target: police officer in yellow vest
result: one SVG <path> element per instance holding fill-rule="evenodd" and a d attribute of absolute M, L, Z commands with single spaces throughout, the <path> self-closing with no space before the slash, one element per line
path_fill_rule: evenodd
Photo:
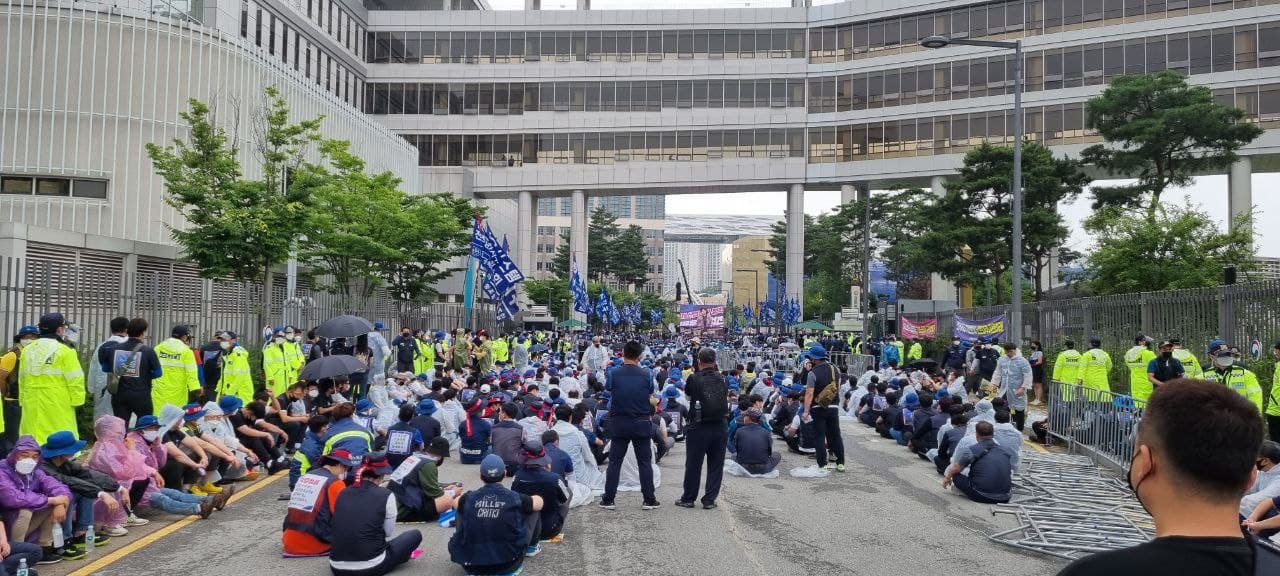
<path fill-rule="evenodd" d="M 1170 340 L 1174 344 L 1173 358 L 1179 360 L 1183 367 L 1187 378 L 1191 378 L 1200 379 L 1205 377 L 1203 370 L 1200 363 L 1191 352 L 1183 347 L 1181 339 L 1174 338 Z"/>
<path fill-rule="evenodd" d="M 302 367 L 307 359 L 302 350 L 303 332 L 292 326 L 286 326 L 285 331 L 286 343 L 288 344 L 286 357 L 290 372 L 291 380 L 285 383 L 279 389 L 280 394 L 291 385 L 297 382 Z M 272 390 L 273 395 L 277 394 L 276 388 Z"/>
<path fill-rule="evenodd" d="M 1251 401 L 1261 411 L 1263 407 L 1263 396 L 1256 375 L 1252 372 L 1236 364 L 1236 360 L 1227 346 L 1223 345 L 1211 351 L 1212 369 L 1204 374 L 1204 380 L 1222 383 Z"/>
<path fill-rule="evenodd" d="M 75 408 L 84 404 L 86 397 L 85 376 L 74 349 L 63 341 L 68 335 L 68 326 L 61 313 L 45 313 L 38 322 L 39 338 L 22 349 L 19 365 L 19 402 L 24 414 L 18 429 L 21 435 L 33 435 L 38 443 L 42 443 L 54 432 L 68 430 L 78 437 Z"/>
<path fill-rule="evenodd" d="M 274 333 L 272 341 L 264 349 L 262 362 L 265 380 L 265 388 L 269 390 L 274 398 L 277 390 L 282 391 L 297 380 L 298 373 L 293 367 L 293 346 L 287 339 L 286 334 L 282 331 Z"/>
<path fill-rule="evenodd" d="M 1273 357 L 1275 360 L 1275 366 L 1270 393 L 1270 397 L 1265 412 L 1270 438 L 1274 441 L 1280 442 L 1280 340 L 1277 340 L 1273 347 Z"/>
<path fill-rule="evenodd" d="M 1071 339 L 1065 342 L 1066 349 L 1059 353 L 1055 358 L 1052 377 L 1053 381 L 1074 385 L 1079 384 L 1081 376 L 1082 358 L 1081 354 L 1076 348 L 1076 344 Z"/>
<path fill-rule="evenodd" d="M 906 361 L 909 362 L 916 360 L 920 360 L 922 357 L 922 344 L 918 341 L 913 341 L 910 346 L 906 355 Z"/>
<path fill-rule="evenodd" d="M 415 356 L 415 374 L 427 374 L 434 366 L 434 347 L 426 337 L 425 331 L 421 329 L 417 329 L 414 333 L 417 349 Z"/>
<path fill-rule="evenodd" d="M 1137 335 L 1134 340 L 1134 346 L 1125 352 L 1124 361 L 1130 372 L 1130 383 L 1129 394 L 1137 399 L 1145 401 L 1153 391 L 1152 383 L 1147 378 L 1149 363 L 1156 357 L 1154 352 L 1147 346 L 1154 340 L 1144 335 Z"/>
<path fill-rule="evenodd" d="M 1101 349 L 1101 340 L 1094 336 L 1090 341 L 1090 348 L 1082 356 L 1081 380 L 1083 388 L 1104 392 L 1110 392 L 1109 376 L 1113 363 L 1109 353 Z M 1101 398 L 1092 398 L 1096 400 Z"/>
<path fill-rule="evenodd" d="M 156 345 L 154 350 L 160 362 L 162 370 L 162 375 L 152 381 L 152 398 L 153 408 L 157 411 L 166 404 L 182 406 L 188 403 L 190 394 L 201 390 L 198 369 L 194 352 L 191 348 L 192 336 L 190 327 L 185 325 L 176 325 L 171 332 L 171 337 Z"/>
<path fill-rule="evenodd" d="M 222 374 L 217 391 L 220 400 L 222 396 L 233 396 L 246 404 L 252 401 L 254 386 L 251 371 L 248 351 L 238 344 L 238 338 L 235 332 L 225 331 L 219 337 L 222 353 Z"/>
<path fill-rule="evenodd" d="M 505 366 L 509 363 L 509 344 L 507 339 L 507 335 L 504 334 L 500 337 L 492 340 L 492 353 L 494 365 Z"/>

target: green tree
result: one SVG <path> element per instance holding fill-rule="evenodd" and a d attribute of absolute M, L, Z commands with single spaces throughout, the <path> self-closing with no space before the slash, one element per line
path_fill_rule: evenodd
<path fill-rule="evenodd" d="M 1086 221 L 1086 229 L 1100 239 L 1096 250 L 1088 257 L 1086 267 L 1087 284 L 1094 294 L 1103 295 L 1212 286 L 1220 284 L 1222 266 L 1235 266 L 1240 273 L 1247 274 L 1256 268 L 1251 221 L 1243 214 L 1227 232 L 1222 232 L 1210 215 L 1188 204 L 1165 206 L 1155 221 L 1133 215 L 1117 205 L 1100 211 Z"/>
<path fill-rule="evenodd" d="M 612 264 L 613 254 L 611 240 L 619 234 L 619 228 L 616 217 L 602 205 L 596 208 L 592 213 L 589 220 L 587 237 L 588 243 L 588 272 L 595 278 L 602 278 L 613 272 Z"/>
<path fill-rule="evenodd" d="M 416 225 L 400 231 L 404 240 L 397 243 L 406 256 L 401 261 L 391 260 L 375 263 L 375 273 L 382 279 L 392 296 L 403 302 L 416 302 L 433 301 L 438 293 L 434 286 L 441 280 L 463 269 L 459 266 L 449 265 L 470 253 L 471 235 L 474 218 L 485 214 L 486 208 L 451 193 L 435 193 L 426 195 L 410 195 L 405 198 L 401 209 Z"/>
<path fill-rule="evenodd" d="M 645 243 L 642 230 L 638 225 L 630 225 L 627 229 L 616 236 L 610 243 L 610 266 L 612 274 L 623 283 L 635 285 L 636 289 L 642 288 L 646 281 L 648 270 L 648 259 L 645 253 Z"/>
<path fill-rule="evenodd" d="M 573 302 L 567 283 L 564 279 L 553 278 L 544 280 L 526 280 L 523 285 L 530 300 L 536 305 L 547 306 L 550 313 L 557 318 L 566 318 L 571 315 Z"/>
<path fill-rule="evenodd" d="M 552 270 L 554 275 L 558 278 L 565 280 L 570 278 L 572 269 L 571 262 L 571 238 L 567 229 L 560 234 L 560 240 L 556 247 L 556 251 L 552 260 Z"/>
<path fill-rule="evenodd" d="M 1126 209 L 1144 209 L 1148 224 L 1155 224 L 1162 194 L 1171 187 L 1186 187 L 1195 174 L 1222 170 L 1236 160 L 1238 150 L 1262 134 L 1262 129 L 1245 121 L 1245 113 L 1237 108 L 1219 104 L 1208 87 L 1190 85 L 1183 75 L 1169 70 L 1151 74 L 1116 77 L 1104 92 L 1087 103 L 1087 126 L 1098 131 L 1107 143 L 1091 146 L 1082 152 L 1083 160 L 1119 177 L 1138 178 L 1131 184 L 1093 188 L 1095 197 L 1094 208 L 1115 207 Z"/>

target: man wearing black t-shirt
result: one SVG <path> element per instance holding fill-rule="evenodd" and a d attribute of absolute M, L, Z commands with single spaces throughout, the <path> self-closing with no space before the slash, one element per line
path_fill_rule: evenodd
<path fill-rule="evenodd" d="M 1241 534 L 1237 507 L 1244 492 L 1252 483 L 1256 471 L 1254 466 L 1263 434 L 1261 417 L 1253 404 L 1230 388 L 1202 380 L 1180 379 L 1165 383 L 1152 393 L 1139 428 L 1135 452 L 1128 475 L 1130 485 L 1155 522 L 1156 538 L 1149 543 L 1083 558 L 1066 567 L 1058 576 L 1077 576 L 1127 574 L 1248 576 L 1254 574 L 1252 550 Z"/>

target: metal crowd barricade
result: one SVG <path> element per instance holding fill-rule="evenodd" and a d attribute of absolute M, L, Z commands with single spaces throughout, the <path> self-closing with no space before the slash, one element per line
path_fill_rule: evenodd
<path fill-rule="evenodd" d="M 1066 442 L 1071 451 L 1087 455 L 1098 465 L 1122 472 L 1126 471 L 1132 458 L 1138 426 L 1146 404 L 1132 397 L 1061 382 L 1052 382 L 1048 394 L 1049 433 L 1051 437 Z"/>

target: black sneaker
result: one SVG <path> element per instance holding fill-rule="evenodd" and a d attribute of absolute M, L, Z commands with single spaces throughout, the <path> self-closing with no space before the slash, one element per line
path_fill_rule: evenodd
<path fill-rule="evenodd" d="M 44 565 L 55 564 L 64 561 L 60 553 L 51 547 L 43 547 L 41 560 L 37 561 L 37 565 Z"/>
<path fill-rule="evenodd" d="M 642 504 L 642 510 L 651 510 L 659 508 L 661 506 L 660 502 L 655 500 L 647 501 Z"/>
<path fill-rule="evenodd" d="M 701 507 L 705 510 L 711 510 L 717 508 L 717 505 L 713 502 L 704 502 Z"/>
<path fill-rule="evenodd" d="M 678 500 L 674 504 L 679 507 L 691 509 L 695 507 L 694 503 L 690 501 Z"/>
<path fill-rule="evenodd" d="M 607 501 L 601 500 L 599 503 L 599 507 L 608 510 L 615 510 L 617 505 L 612 501 Z"/>
<path fill-rule="evenodd" d="M 83 549 L 73 546 L 67 546 L 57 552 L 61 559 L 66 560 L 71 560 L 71 561 L 83 559 L 87 556 L 87 552 Z"/>

